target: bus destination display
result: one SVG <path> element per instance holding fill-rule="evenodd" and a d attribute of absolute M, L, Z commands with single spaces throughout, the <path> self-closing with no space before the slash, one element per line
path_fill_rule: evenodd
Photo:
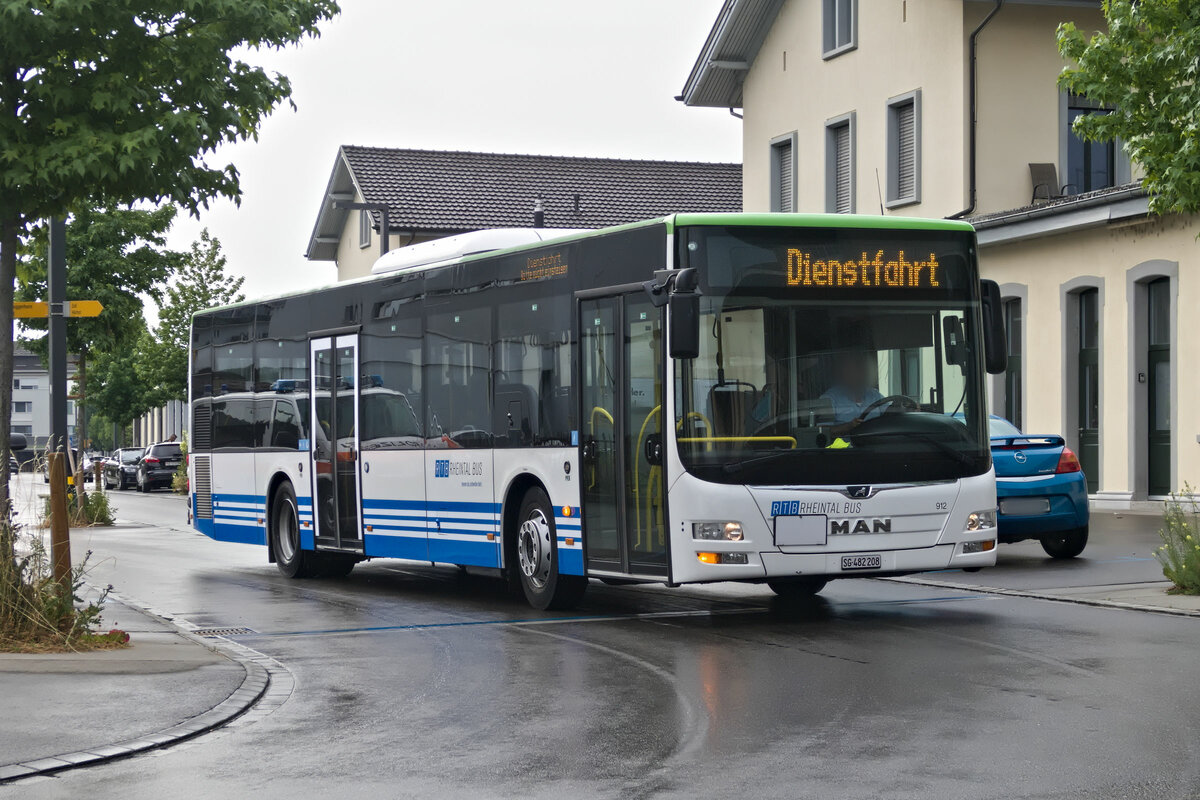
<path fill-rule="evenodd" d="M 787 286 L 835 288 L 839 287 L 890 288 L 940 288 L 939 262 L 933 252 L 924 260 L 910 260 L 902 249 L 892 254 L 878 249 L 873 256 L 864 250 L 860 257 L 840 260 L 812 256 L 810 252 L 791 247 L 787 252 Z"/>

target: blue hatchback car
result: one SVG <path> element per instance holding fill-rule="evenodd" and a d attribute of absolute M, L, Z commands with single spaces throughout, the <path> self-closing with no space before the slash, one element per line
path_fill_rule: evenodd
<path fill-rule="evenodd" d="M 1060 435 L 1025 435 L 1009 421 L 994 415 L 989 420 L 991 447 L 997 482 L 999 541 L 1011 543 L 1029 539 L 1038 539 L 1046 553 L 1055 559 L 1075 558 L 1085 549 L 1088 539 L 1089 512 L 1086 482 L 1077 457 Z"/>

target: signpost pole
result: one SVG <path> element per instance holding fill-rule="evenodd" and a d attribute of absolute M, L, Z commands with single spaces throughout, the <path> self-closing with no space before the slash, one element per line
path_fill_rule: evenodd
<path fill-rule="evenodd" d="M 71 556 L 67 516 L 65 462 L 69 443 L 67 435 L 67 366 L 66 321 L 64 314 L 66 287 L 65 220 L 61 218 L 50 218 L 49 225 L 48 272 L 49 330 L 48 334 L 51 401 L 50 437 L 46 446 L 46 455 L 50 458 L 51 524 L 51 555 L 55 578 L 69 590 Z M 53 455 L 62 448 L 58 455 Z"/>

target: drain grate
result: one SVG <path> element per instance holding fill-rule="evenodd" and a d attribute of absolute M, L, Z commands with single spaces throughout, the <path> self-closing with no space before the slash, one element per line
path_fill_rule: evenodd
<path fill-rule="evenodd" d="M 192 631 L 193 634 L 202 637 L 221 637 L 256 633 L 252 629 L 245 627 L 226 627 L 224 628 L 203 628 Z"/>

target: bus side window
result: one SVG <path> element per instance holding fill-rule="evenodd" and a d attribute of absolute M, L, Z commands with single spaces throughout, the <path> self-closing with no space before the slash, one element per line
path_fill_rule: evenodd
<path fill-rule="evenodd" d="M 279 448 L 298 449 L 300 436 L 299 420 L 290 401 L 276 401 L 274 415 L 271 429 L 271 437 L 270 446 Z"/>

